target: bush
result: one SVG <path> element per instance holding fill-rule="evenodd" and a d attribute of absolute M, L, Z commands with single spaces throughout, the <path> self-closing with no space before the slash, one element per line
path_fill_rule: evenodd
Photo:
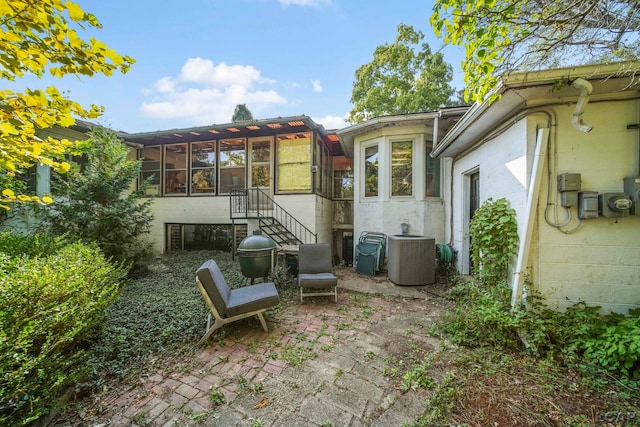
<path fill-rule="evenodd" d="M 560 312 L 544 307 L 542 299 L 531 292 L 527 299 L 527 307 L 511 308 L 509 288 L 503 284 L 496 286 L 479 285 L 473 281 L 459 283 L 450 290 L 449 297 L 456 301 L 456 306 L 445 314 L 436 325 L 436 330 L 446 335 L 454 343 L 472 348 L 496 348 L 504 350 L 515 350 L 534 355 L 558 360 L 567 366 L 589 366 L 592 373 L 602 369 L 633 380 L 640 378 L 640 310 L 632 310 L 629 318 L 618 314 L 601 315 L 599 307 L 592 307 L 580 302 Z"/>
<path fill-rule="evenodd" d="M 54 253 L 66 245 L 67 243 L 63 237 L 55 237 L 52 235 L 43 233 L 30 235 L 15 234 L 9 231 L 0 232 L 0 253 L 4 253 L 7 257 L 19 257 L 24 255 L 30 257 L 46 255 Z"/>
<path fill-rule="evenodd" d="M 118 282 L 125 272 L 123 268 L 109 264 L 96 246 L 87 246 L 80 244 L 71 244 L 49 255 L 32 257 L 26 255 L 18 256 L 0 253 L 0 271 L 6 273 L 0 275 L 0 389 L 0 425 L 26 424 L 47 413 L 68 387 L 83 377 L 86 373 L 81 367 L 86 354 L 82 348 L 95 332 L 103 317 L 106 308 L 117 296 Z M 18 240 L 4 238 L 5 247 L 19 248 Z"/>

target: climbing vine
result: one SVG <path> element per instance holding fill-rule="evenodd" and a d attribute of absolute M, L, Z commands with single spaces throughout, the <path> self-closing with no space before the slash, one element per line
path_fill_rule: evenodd
<path fill-rule="evenodd" d="M 490 197 L 476 211 L 470 225 L 471 257 L 474 268 L 473 274 L 476 279 L 488 284 L 496 283 L 506 280 L 510 261 L 517 252 L 518 242 L 516 211 L 508 206 L 508 201 L 504 198 L 494 201 Z"/>

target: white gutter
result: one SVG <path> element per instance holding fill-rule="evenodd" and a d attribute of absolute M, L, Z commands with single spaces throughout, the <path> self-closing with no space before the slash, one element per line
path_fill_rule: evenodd
<path fill-rule="evenodd" d="M 522 299 L 523 288 L 526 271 L 533 233 L 541 181 L 546 154 L 546 150 L 550 129 L 548 128 L 541 128 L 537 130 L 536 143 L 527 200 L 527 208 L 525 212 L 525 229 L 520 242 L 516 267 L 513 277 L 513 281 L 511 285 L 512 292 L 511 305 L 513 309 L 517 302 Z"/>
<path fill-rule="evenodd" d="M 592 83 L 582 78 L 577 78 L 572 82 L 572 86 L 580 90 L 580 94 L 572 118 L 572 126 L 579 131 L 587 133 L 592 130 L 593 126 L 585 124 L 582 120 L 582 116 L 590 95 L 593 89 Z"/>

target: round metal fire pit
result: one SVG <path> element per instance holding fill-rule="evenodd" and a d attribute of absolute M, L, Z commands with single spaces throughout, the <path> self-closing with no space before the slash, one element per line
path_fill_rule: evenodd
<path fill-rule="evenodd" d="M 262 234 L 261 230 L 254 230 L 252 235 L 246 237 L 238 246 L 238 256 L 240 264 L 241 272 L 243 276 L 251 279 L 251 284 L 257 278 L 261 277 L 266 279 L 271 270 L 275 256 L 276 243 L 269 237 Z"/>

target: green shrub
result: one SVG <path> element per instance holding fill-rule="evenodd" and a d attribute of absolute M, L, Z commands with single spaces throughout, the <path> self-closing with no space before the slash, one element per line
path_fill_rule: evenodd
<path fill-rule="evenodd" d="M 0 271 L 9 272 L 0 276 L 0 424 L 5 425 L 25 424 L 47 413 L 67 388 L 85 375 L 82 365 L 85 355 L 83 347 L 96 331 L 96 326 L 101 322 L 105 309 L 117 296 L 118 282 L 125 272 L 123 268 L 107 263 L 98 247 L 72 243 L 53 254 L 39 257 L 10 257 L 4 254 L 0 258 Z"/>
<path fill-rule="evenodd" d="M 598 337 L 586 340 L 584 344 L 585 350 L 585 357 L 598 362 L 601 366 L 610 371 L 619 372 L 626 376 L 630 376 L 640 380 L 640 310 L 631 310 L 632 317 L 623 317 L 613 316 L 618 322 L 606 327 Z"/>
<path fill-rule="evenodd" d="M 507 279 L 508 266 L 513 257 L 517 254 L 518 244 L 517 223 L 515 210 L 509 207 L 507 199 L 503 198 L 493 201 L 490 197 L 475 211 L 473 219 L 470 224 L 469 229 L 471 248 L 471 255 L 473 266 L 473 274 L 475 278 L 490 284 L 503 281 Z"/>
<path fill-rule="evenodd" d="M 63 237 L 55 237 L 52 235 L 44 233 L 40 233 L 28 235 L 22 234 L 16 234 L 9 231 L 0 232 L 0 252 L 10 257 L 17 257 L 25 255 L 31 257 L 51 254 L 64 247 L 67 243 Z"/>

